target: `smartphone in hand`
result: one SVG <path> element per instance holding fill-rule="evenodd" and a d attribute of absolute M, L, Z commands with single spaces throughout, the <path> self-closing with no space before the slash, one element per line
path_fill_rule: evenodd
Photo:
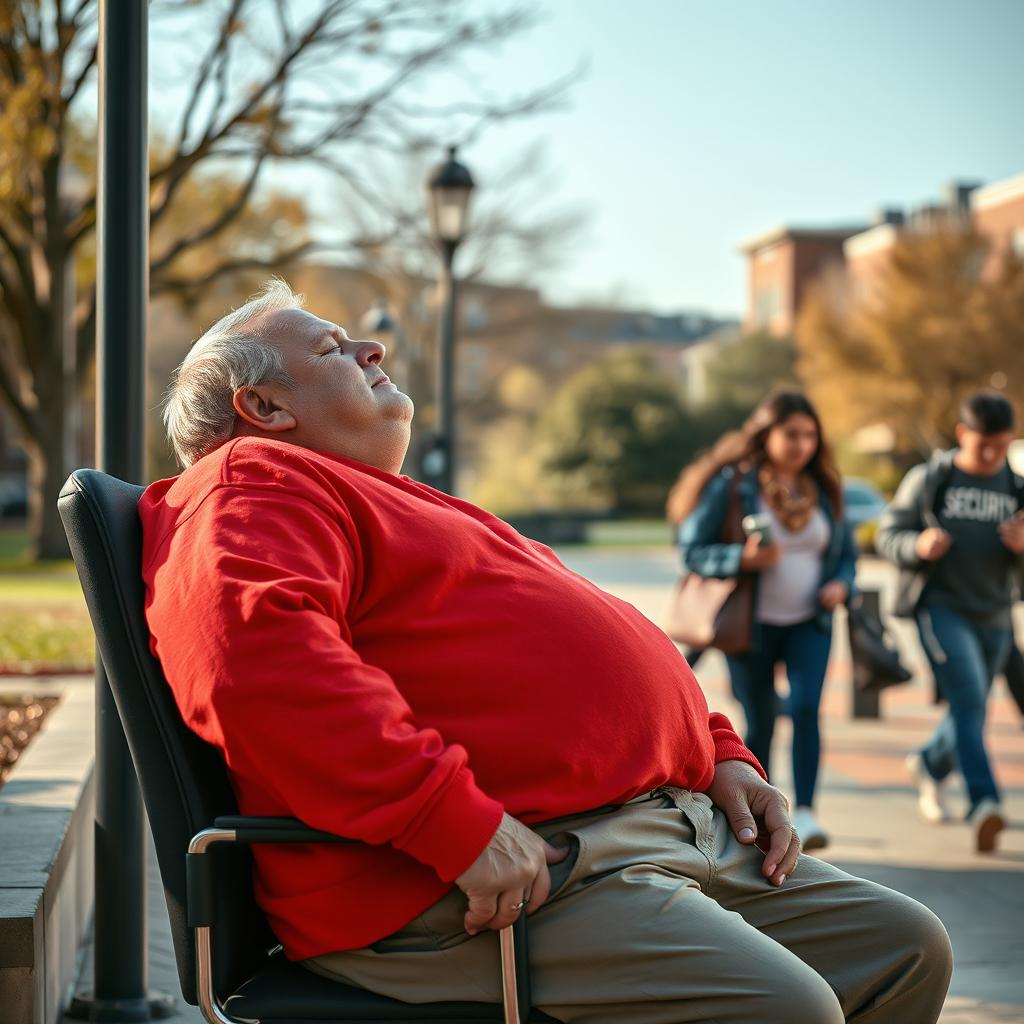
<path fill-rule="evenodd" d="M 742 527 L 747 538 L 756 533 L 761 535 L 760 547 L 770 546 L 772 542 L 772 521 L 770 515 L 766 513 L 759 513 L 745 516 L 742 521 Z"/>

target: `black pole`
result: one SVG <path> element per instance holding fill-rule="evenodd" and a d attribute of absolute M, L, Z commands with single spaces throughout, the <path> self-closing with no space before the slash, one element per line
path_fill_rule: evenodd
<path fill-rule="evenodd" d="M 852 718 L 857 719 L 877 719 L 881 718 L 880 709 L 880 693 L 878 689 L 860 689 L 855 680 L 852 695 Z M 873 588 L 860 588 L 858 598 L 865 613 L 876 618 L 880 618 L 880 594 L 878 590 Z"/>
<path fill-rule="evenodd" d="M 147 4 L 138 0 L 101 0 L 99 7 L 99 138 L 97 322 L 97 450 L 99 469 L 124 480 L 141 483 L 144 477 L 144 373 L 148 278 Z M 97 799 L 95 837 L 94 993 L 77 999 L 68 1013 L 102 1022 L 146 1021 L 173 1013 L 174 1000 L 147 992 L 147 967 L 144 818 L 138 783 L 117 709 L 102 664 L 97 656 L 96 757 Z"/>
<path fill-rule="evenodd" d="M 438 488 L 446 493 L 453 494 L 456 480 L 456 425 L 454 387 L 455 373 L 455 328 L 456 284 L 453 272 L 453 263 L 456 244 L 451 242 L 442 242 L 441 304 L 439 334 L 437 402 L 438 406 L 437 434 L 444 457 L 443 471 L 439 478 Z"/>

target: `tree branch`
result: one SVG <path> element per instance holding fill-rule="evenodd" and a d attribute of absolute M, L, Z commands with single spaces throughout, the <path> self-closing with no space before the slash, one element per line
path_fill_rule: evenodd
<path fill-rule="evenodd" d="M 217 61 L 228 48 L 230 37 L 245 0 L 233 0 L 232 5 L 224 17 L 219 34 L 198 69 L 195 82 L 182 114 L 175 151 L 179 152 L 183 151 L 191 126 L 191 122 L 200 98 Z"/>
<path fill-rule="evenodd" d="M 0 241 L 7 250 L 15 267 L 21 287 L 22 292 L 24 296 L 35 296 L 35 281 L 30 260 L 23 248 L 19 247 L 0 219 Z"/>
<path fill-rule="evenodd" d="M 62 98 L 65 108 L 69 107 L 79 92 L 84 82 L 95 65 L 97 60 L 98 50 L 98 40 L 93 46 L 89 55 L 86 59 L 76 78 L 72 84 L 69 91 L 63 94 Z"/>
<path fill-rule="evenodd" d="M 21 392 L 16 377 L 12 375 L 12 367 L 8 365 L 10 360 L 15 358 L 9 341 L 2 329 L 3 325 L 0 319 L 0 393 L 6 401 L 11 412 L 24 432 L 31 436 L 34 424 L 30 410 L 21 397 Z"/>
<path fill-rule="evenodd" d="M 174 195 L 186 174 L 204 159 L 214 154 L 216 145 L 256 112 L 272 89 L 283 87 L 294 62 L 316 45 L 331 22 L 346 7 L 345 0 L 335 0 L 326 5 L 301 35 L 294 37 L 292 45 L 285 48 L 273 69 L 251 89 L 247 100 L 220 126 L 215 128 L 225 96 L 221 91 L 212 107 L 202 139 L 188 153 L 184 149 L 184 139 L 180 139 L 179 144 L 172 158 L 151 176 L 151 186 L 165 180 L 163 197 L 151 210 L 151 225 L 160 220 L 166 212 Z M 287 116 L 288 110 L 282 105 L 280 112 L 282 120 Z M 205 78 L 209 81 L 209 69 Z"/>
<path fill-rule="evenodd" d="M 91 289 L 88 298 L 81 303 L 76 310 L 75 322 L 76 340 L 76 359 L 75 370 L 77 387 L 82 387 L 95 358 L 95 345 L 97 302 L 95 289 Z"/>
<path fill-rule="evenodd" d="M 15 286 L 5 271 L 1 260 L 0 263 L 0 295 L 2 295 L 2 304 L 8 315 L 14 322 L 21 358 L 31 367 L 30 339 L 33 335 L 33 315 L 27 304 L 26 296 L 23 291 Z"/>
<path fill-rule="evenodd" d="M 75 26 L 80 27 L 84 13 L 93 4 L 94 0 L 82 0 L 70 18 L 70 23 Z"/>
<path fill-rule="evenodd" d="M 224 261 L 212 270 L 192 278 L 164 276 L 154 281 L 151 286 L 151 295 L 158 295 L 170 292 L 187 292 L 200 287 L 208 286 L 211 282 L 229 274 L 250 269 L 259 269 L 274 270 L 310 254 L 316 247 L 315 243 L 306 242 L 268 258 L 250 257 Z"/>
<path fill-rule="evenodd" d="M 262 167 L 266 159 L 268 149 L 264 148 L 257 157 L 250 173 L 234 200 L 224 208 L 218 216 L 203 228 L 180 239 L 162 255 L 151 263 L 151 274 L 157 275 L 166 268 L 179 256 L 186 251 L 213 238 L 242 214 L 253 192 Z"/>

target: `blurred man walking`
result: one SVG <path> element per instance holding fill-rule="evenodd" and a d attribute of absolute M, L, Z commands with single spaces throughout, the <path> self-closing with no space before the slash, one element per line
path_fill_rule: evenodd
<path fill-rule="evenodd" d="M 971 800 L 968 815 L 979 851 L 992 851 L 1005 824 L 998 788 L 984 744 L 986 698 L 993 679 L 1006 662 L 1012 643 L 1011 613 L 1017 574 L 1024 565 L 1024 481 L 1011 471 L 1006 452 L 1015 436 L 1013 407 L 1000 393 L 976 392 L 964 402 L 956 432 L 958 448 L 938 453 L 908 473 L 881 521 L 877 539 L 878 551 L 900 569 L 896 614 L 915 618 L 922 643 L 949 712 L 925 747 L 908 757 L 908 766 L 919 787 L 919 807 L 925 819 L 937 822 L 950 818 L 943 786 L 950 775 L 959 765 Z"/>

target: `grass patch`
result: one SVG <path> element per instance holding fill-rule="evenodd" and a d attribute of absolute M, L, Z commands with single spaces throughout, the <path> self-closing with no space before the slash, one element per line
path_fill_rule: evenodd
<path fill-rule="evenodd" d="M 25 559 L 29 544 L 27 530 L 21 529 L 6 527 L 0 528 L 0 563 L 17 562 Z"/>
<path fill-rule="evenodd" d="M 45 604 L 71 605 L 84 607 L 84 600 L 77 576 L 73 568 L 68 571 L 60 572 L 30 573 L 18 573 L 14 574 L 0 571 L 0 607 Z"/>
<path fill-rule="evenodd" d="M 90 669 L 94 663 L 94 636 L 90 620 L 84 608 L 51 606 L 26 611 L 0 607 L 0 672 L 29 674 L 33 673 Z"/>
<path fill-rule="evenodd" d="M 589 546 L 604 547 L 671 547 L 673 543 L 673 530 L 663 519 L 624 519 L 599 521 L 589 524 L 587 530 Z"/>
<path fill-rule="evenodd" d="M 26 563 L 11 571 L 5 566 L 0 571 L 0 673 L 26 674 L 88 669 L 94 664 L 94 635 L 73 563 Z"/>

